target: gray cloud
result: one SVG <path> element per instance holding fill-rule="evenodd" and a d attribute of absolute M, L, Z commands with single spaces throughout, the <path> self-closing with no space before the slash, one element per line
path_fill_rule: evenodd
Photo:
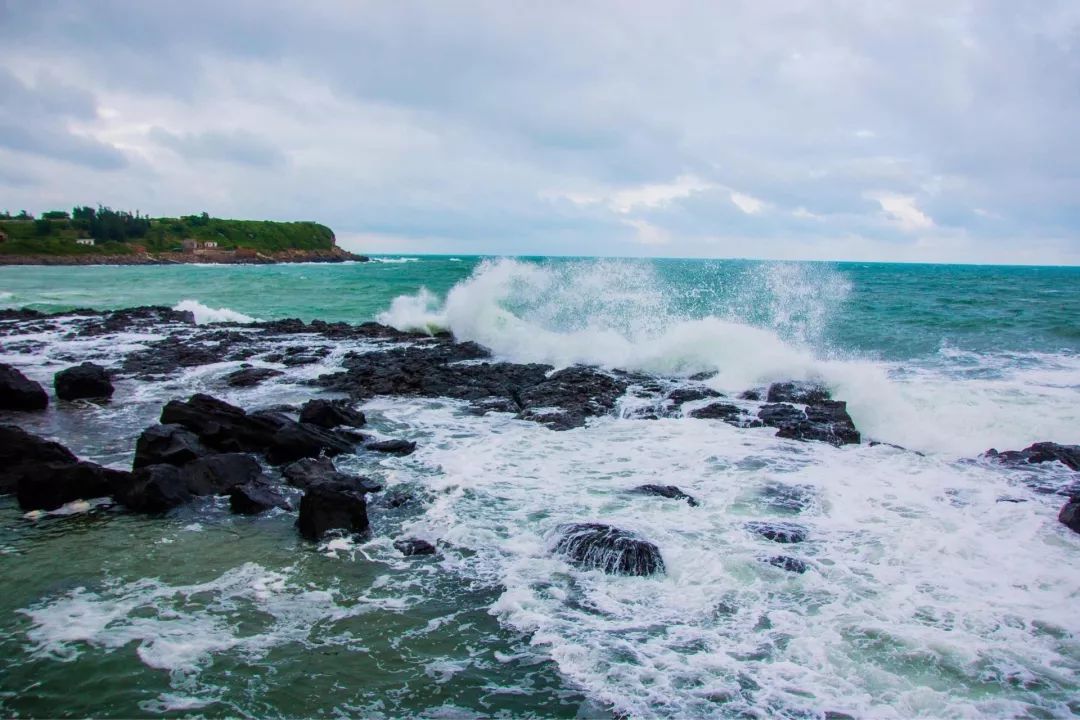
<path fill-rule="evenodd" d="M 278 147 L 254 134 L 243 130 L 235 130 L 222 132 L 214 131 L 195 133 L 176 134 L 155 125 L 148 133 L 151 140 L 172 150 L 187 158 L 207 159 L 261 167 L 269 167 L 284 164 L 286 156 Z"/>

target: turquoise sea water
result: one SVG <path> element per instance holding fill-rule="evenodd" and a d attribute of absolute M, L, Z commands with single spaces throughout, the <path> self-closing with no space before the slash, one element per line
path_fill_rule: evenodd
<path fill-rule="evenodd" d="M 1019 448 L 1038 440 L 1080 442 L 1080 269 L 688 260 L 384 257 L 368 264 L 322 265 L 38 268 L 0 266 L 0 306 L 55 311 L 157 304 L 192 309 L 200 322 L 291 317 L 358 322 L 376 319 L 405 329 L 449 329 L 516 361 L 595 364 L 680 378 L 706 372 L 710 386 L 729 395 L 784 378 L 822 381 L 847 402 L 865 443 L 839 449 L 686 417 L 634 421 L 630 396 L 622 414 L 562 434 L 499 414 L 477 417 L 449 400 L 378 399 L 363 406 L 375 431 L 418 441 L 418 452 L 406 458 L 356 456 L 338 462 L 423 500 L 397 509 L 372 504 L 372 539 L 303 543 L 288 512 L 241 519 L 214 501 L 150 520 L 112 509 L 70 508 L 68 513 L 24 517 L 11 497 L 0 499 L 0 712 L 15 716 L 492 717 L 825 717 L 828 712 L 875 718 L 1054 718 L 1080 715 L 1080 625 L 1075 616 L 1080 538 L 1055 521 L 1063 498 L 1031 491 L 1032 476 L 1051 487 L 1072 477 L 1061 466 L 1018 472 L 976 459 L 987 447 Z M 316 392 L 302 381 L 332 369 L 349 347 L 341 347 L 318 367 L 296 368 L 257 389 L 229 389 L 221 381 L 237 362 L 194 368 L 159 384 L 122 380 L 110 405 L 61 405 L 31 419 L 0 416 L 62 441 L 83 456 L 120 466 L 166 400 L 204 390 L 245 407 L 302 402 Z M 548 551 L 552 528 L 569 520 L 609 522 L 641 533 L 661 547 L 669 573 L 660 579 L 620 578 L 571 569 Z M 87 357 L 106 364 L 153 338 L 135 334 L 75 340 L 57 332 L 4 339 L 0 357 L 47 384 L 58 368 Z M 744 530 L 745 521 L 780 518 L 807 525 L 811 539 L 786 551 L 807 560 L 812 570 L 796 577 L 759 562 L 778 548 Z M 699 507 L 624 492 L 642 483 L 676 484 L 702 501 Z M 437 558 L 405 560 L 391 545 L 405 533 L 441 543 Z M 797 517 L 767 499 L 775 484 L 800 488 L 813 502 Z"/>

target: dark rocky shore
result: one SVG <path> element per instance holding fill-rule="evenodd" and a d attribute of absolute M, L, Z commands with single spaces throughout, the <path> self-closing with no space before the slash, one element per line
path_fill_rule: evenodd
<path fill-rule="evenodd" d="M 63 445 L 34 435 L 18 426 L 18 417 L 45 409 L 51 399 L 45 389 L 12 366 L 0 365 L 0 407 L 15 424 L 0 425 L 0 494 L 15 494 L 23 510 L 53 510 L 75 500 L 109 497 L 132 512 L 160 514 L 200 496 L 225 495 L 234 513 L 294 512 L 289 496 L 300 492 L 296 524 L 302 536 L 316 541 L 331 532 L 368 534 L 367 497 L 383 488 L 371 479 L 339 471 L 331 458 L 358 453 L 411 454 L 416 445 L 403 439 L 377 439 L 363 431 L 367 420 L 356 406 L 379 395 L 460 399 L 473 414 L 500 412 L 559 431 L 582 427 L 592 419 L 617 413 L 642 423 L 675 416 L 722 422 L 740 428 L 775 428 L 777 437 L 803 442 L 823 442 L 839 447 L 863 442 L 843 402 L 832 398 L 824 387 L 787 381 L 726 397 L 701 382 L 707 378 L 671 378 L 584 366 L 561 368 L 501 361 L 475 342 L 459 342 L 448 334 L 434 336 L 404 332 L 374 322 L 355 325 L 290 319 L 248 324 L 196 325 L 192 314 L 156 306 L 108 312 L 85 310 L 50 316 L 27 310 L 0 311 L 0 342 L 9 352 L 35 353 L 34 334 L 56 332 L 68 339 L 103 337 L 116 333 L 152 331 L 161 338 L 127 353 L 109 369 L 77 357 L 54 378 L 57 399 L 107 402 L 119 377 L 151 382 L 167 380 L 185 369 L 227 361 L 273 363 L 288 368 L 320 363 L 345 341 L 364 346 L 343 356 L 337 368 L 308 381 L 315 396 L 330 392 L 345 399 L 313 398 L 301 406 L 243 409 L 206 394 L 175 398 L 162 406 L 158 424 L 146 428 L 135 443 L 132 469 L 109 468 L 79 459 Z M 665 572 L 660 548 L 624 529 L 596 523 L 574 523 L 570 517 L 552 540 L 552 550 L 574 564 L 620 574 L 645 575 Z M 989 451 L 983 459 L 1023 469 L 1052 461 L 1080 471 L 1080 447 L 1040 443 L 1021 451 Z M 797 544 L 807 537 L 803 526 L 786 523 L 749 523 L 746 530 L 783 545 Z M 244 366 L 226 377 L 230 387 L 251 387 L 283 373 L 282 369 Z M 633 492 L 686 503 L 688 513 L 699 503 L 676 486 L 656 484 L 637 487 Z M 795 488 L 779 487 L 776 502 L 798 513 L 811 501 Z M 418 538 L 398 538 L 395 545 L 405 556 L 431 554 L 436 547 Z M 1080 533 L 1080 498 L 1077 494 L 1061 509 L 1060 522 Z M 787 554 L 760 559 L 789 572 L 805 573 L 808 564 Z"/>
<path fill-rule="evenodd" d="M 367 256 L 351 253 L 335 246 L 331 249 L 313 250 L 295 249 L 263 252 L 251 250 L 201 250 L 194 252 L 161 252 L 157 253 L 141 252 L 119 255 L 94 254 L 64 255 L 29 254 L 0 254 L 0 265 L 35 265 L 58 266 L 107 265 L 131 265 L 226 264 L 263 265 L 283 263 L 321 263 L 364 262 L 370 261 Z"/>

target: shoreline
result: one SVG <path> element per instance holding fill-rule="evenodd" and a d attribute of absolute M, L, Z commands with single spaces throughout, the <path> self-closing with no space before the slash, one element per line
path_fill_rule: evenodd
<path fill-rule="evenodd" d="M 214 264 L 253 265 L 270 265 L 288 263 L 325 263 L 370 262 L 369 256 L 354 254 L 336 247 L 330 250 L 304 250 L 294 249 L 270 252 L 246 251 L 218 251 L 200 250 L 192 252 L 141 253 L 126 255 L 8 255 L 0 254 L 0 266 L 71 266 L 116 265 L 129 266 Z"/>

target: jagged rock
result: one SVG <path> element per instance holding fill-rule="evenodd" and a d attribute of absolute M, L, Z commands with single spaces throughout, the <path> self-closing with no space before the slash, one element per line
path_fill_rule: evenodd
<path fill-rule="evenodd" d="M 762 394 L 760 390 L 756 389 L 748 389 L 740 394 L 738 397 L 743 400 L 756 401 L 760 401 L 762 398 Z"/>
<path fill-rule="evenodd" d="M 417 443 L 401 439 L 390 439 L 388 440 L 368 442 L 364 446 L 365 449 L 371 451 L 397 455 L 408 455 L 415 451 Z"/>
<path fill-rule="evenodd" d="M 401 552 L 404 556 L 427 555 L 435 554 L 436 550 L 435 546 L 425 540 L 416 538 L 398 539 L 393 543 L 395 548 Z"/>
<path fill-rule="evenodd" d="M 809 567 L 805 561 L 789 556 L 774 556 L 767 558 L 763 558 L 764 562 L 786 571 L 801 574 L 805 573 Z"/>
<path fill-rule="evenodd" d="M 343 489 L 333 484 L 324 483 L 310 486 L 302 498 L 300 504 L 298 526 L 302 536 L 311 540 L 320 540 L 328 531 L 341 530 L 352 533 L 366 533 L 369 527 L 364 494 L 356 491 Z"/>
<path fill-rule="evenodd" d="M 553 549 L 573 564 L 588 569 L 597 569 L 609 574 L 646 576 L 665 572 L 664 561 L 656 545 L 624 530 L 607 525 L 594 523 L 576 523 L 559 527 L 560 537 Z"/>
<path fill-rule="evenodd" d="M 353 427 L 363 427 L 367 421 L 363 413 L 351 409 L 347 402 L 316 399 L 307 402 L 303 405 L 300 415 L 300 421 L 327 429 L 331 429 L 343 425 Z"/>
<path fill-rule="evenodd" d="M 766 401 L 770 403 L 780 403 L 817 404 L 831 399 L 831 395 L 826 388 L 818 384 L 812 383 L 788 381 L 790 382 L 773 383 L 768 389 Z"/>
<path fill-rule="evenodd" d="M 25 510 L 52 510 L 75 500 L 84 500 L 111 495 L 114 484 L 121 482 L 130 473 L 103 467 L 91 462 L 81 461 L 76 463 L 55 462 L 36 465 L 31 472 L 25 473 L 18 483 L 17 496 L 20 507 Z"/>
<path fill-rule="evenodd" d="M 228 374 L 225 378 L 226 384 L 232 387 L 251 387 L 256 386 L 268 379 L 283 375 L 283 371 L 271 368 L 259 367 L 250 367 L 241 369 Z"/>
<path fill-rule="evenodd" d="M 1075 532 L 1080 533 L 1080 496 L 1074 496 L 1064 505 L 1059 513 L 1058 520 L 1069 528 Z"/>
<path fill-rule="evenodd" d="M 695 507 L 699 505 L 698 501 L 693 497 L 686 493 L 676 486 L 670 485 L 645 484 L 632 489 L 631 492 L 638 494 L 652 495 L 659 496 L 671 499 L 686 500 L 690 506 Z"/>
<path fill-rule="evenodd" d="M 230 492 L 230 509 L 234 514 L 253 515 L 275 508 L 286 510 L 291 510 L 289 503 L 272 487 L 265 483 L 255 481 L 234 487 Z"/>
<path fill-rule="evenodd" d="M 189 492 L 195 496 L 218 495 L 228 493 L 235 487 L 264 480 L 261 466 L 252 456 L 240 453 L 224 453 L 201 457 L 186 464 L 180 470 L 181 476 Z"/>
<path fill-rule="evenodd" d="M 519 391 L 514 398 L 523 409 L 518 417 L 538 422 L 556 430 L 565 430 L 582 426 L 589 418 L 612 413 L 618 399 L 624 394 L 628 385 L 627 380 L 613 377 L 597 369 L 584 366 L 573 366 L 556 372 L 542 381 Z"/>
<path fill-rule="evenodd" d="M 49 463 L 74 464 L 78 462 L 78 458 L 69 450 L 59 443 L 41 438 L 13 425 L 0 425 L 0 494 L 11 494 L 15 492 L 21 479 L 26 476 L 32 476 L 36 467 Z"/>
<path fill-rule="evenodd" d="M 54 378 L 54 386 L 57 397 L 63 400 L 90 399 L 107 399 L 113 395 L 114 389 L 108 373 L 104 367 L 90 362 L 83 362 L 82 364 L 57 372 Z"/>
<path fill-rule="evenodd" d="M 710 388 L 701 386 L 695 387 L 687 387 L 674 389 L 667 395 L 667 399 L 676 404 L 683 404 L 689 402 L 701 400 L 709 398 L 722 397 L 722 394 Z"/>
<path fill-rule="evenodd" d="M 760 491 L 760 495 L 767 505 L 774 510 L 786 511 L 795 513 L 804 511 L 814 504 L 816 496 L 815 488 L 808 485 L 788 485 L 777 482 L 771 481 L 764 484 Z"/>
<path fill-rule="evenodd" d="M 790 523 L 753 521 L 746 524 L 747 529 L 767 539 L 780 543 L 798 543 L 804 541 L 808 534 L 804 527 Z"/>
<path fill-rule="evenodd" d="M 0 410 L 8 410 L 29 411 L 46 409 L 48 403 L 48 396 L 40 384 L 25 377 L 18 369 L 6 364 L 0 364 Z"/>
<path fill-rule="evenodd" d="M 838 446 L 845 444 L 858 444 L 861 440 L 861 436 L 846 410 L 846 403 L 842 401 L 822 400 L 817 405 L 808 405 L 805 411 L 788 404 L 766 404 L 759 409 L 758 416 L 764 424 L 778 429 L 777 437 L 801 440 L 819 440 Z"/>
<path fill-rule="evenodd" d="M 117 501 L 133 511 L 151 514 L 159 514 L 191 501 L 191 495 L 185 481 L 181 476 L 180 469 L 173 465 L 165 464 L 143 466 L 136 470 L 122 482 L 114 483 L 113 494 Z"/>
<path fill-rule="evenodd" d="M 1007 464 L 1036 464 L 1046 462 L 1058 461 L 1075 471 L 1080 471 L 1080 445 L 1062 445 L 1051 442 L 1040 442 L 1031 445 L 1023 450 L 998 452 L 994 449 L 989 450 L 986 455 Z"/>
<path fill-rule="evenodd" d="M 291 485 L 305 490 L 315 485 L 326 484 L 363 493 L 378 492 L 382 490 L 382 485 L 366 477 L 348 475 L 337 470 L 329 458 L 308 458 L 297 461 L 285 466 L 282 470 L 283 477 Z"/>
<path fill-rule="evenodd" d="M 177 424 L 158 424 L 145 429 L 137 440 L 133 465 L 134 469 L 157 464 L 167 464 L 180 466 L 210 453 L 194 433 Z"/>
<path fill-rule="evenodd" d="M 316 457 L 324 453 L 331 456 L 355 451 L 355 442 L 340 435 L 309 424 L 291 422 L 281 427 L 273 436 L 269 446 L 265 452 L 268 462 L 274 465 L 279 465 L 307 457 Z"/>
<path fill-rule="evenodd" d="M 752 417 L 739 407 L 728 403 L 716 402 L 694 410 L 690 413 L 690 417 L 697 419 L 718 419 L 728 424 L 738 427 L 761 427 L 762 422 Z"/>

